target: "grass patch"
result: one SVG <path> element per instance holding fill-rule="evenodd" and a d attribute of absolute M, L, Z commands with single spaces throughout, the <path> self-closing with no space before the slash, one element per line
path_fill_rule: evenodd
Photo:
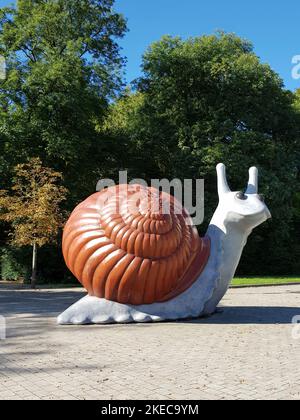
<path fill-rule="evenodd" d="M 234 278 L 231 284 L 232 287 L 249 286 L 257 286 L 270 285 L 291 284 L 300 283 L 300 277 L 251 277 L 247 278 Z"/>
<path fill-rule="evenodd" d="M 288 277 L 252 277 L 234 278 L 231 283 L 231 287 L 239 287 L 273 285 L 299 284 L 300 284 L 300 277 L 286 276 Z M 80 283 L 70 284 L 66 284 L 60 283 L 58 284 L 54 283 L 50 284 L 46 283 L 45 284 L 41 283 L 42 284 L 37 284 L 37 289 L 59 289 L 80 288 L 84 287 Z M 23 284 L 19 282 L 15 281 L 9 282 L 4 281 L 0 281 L 0 286 L 16 286 L 20 288 L 30 288 L 30 284 Z"/>

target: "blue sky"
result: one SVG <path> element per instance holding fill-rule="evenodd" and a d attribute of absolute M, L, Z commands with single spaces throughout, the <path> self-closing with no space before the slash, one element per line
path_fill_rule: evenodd
<path fill-rule="evenodd" d="M 142 54 L 149 45 L 165 34 L 178 35 L 184 38 L 212 33 L 219 29 L 235 33 L 250 40 L 254 44 L 255 50 L 263 62 L 268 62 L 271 66 L 284 80 L 286 87 L 292 90 L 300 87 L 300 79 L 296 80 L 292 79 L 292 57 L 300 54 L 300 4 L 299 0 L 213 0 L 116 0 L 115 8 L 127 17 L 129 30 L 125 38 L 121 43 L 124 55 L 128 58 L 127 69 L 127 81 L 129 82 L 140 75 L 140 67 Z M 0 0 L 1 6 L 11 3 L 11 1 Z"/>
<path fill-rule="evenodd" d="M 116 0 L 116 9 L 124 14 L 128 20 L 129 32 L 121 43 L 128 59 L 127 70 L 128 82 L 140 74 L 141 56 L 148 45 L 157 40 L 164 34 L 178 35 L 184 38 L 212 33 L 219 29 L 234 33 L 250 40 L 255 45 L 255 51 L 261 58 L 262 62 L 268 62 L 271 66 L 284 80 L 286 87 L 293 90 L 300 87 L 300 80 L 292 79 L 292 57 L 300 54 L 300 4 L 299 0 L 202 0 Z"/>

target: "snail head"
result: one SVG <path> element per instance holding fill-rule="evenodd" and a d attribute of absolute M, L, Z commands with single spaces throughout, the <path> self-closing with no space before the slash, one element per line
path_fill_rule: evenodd
<path fill-rule="evenodd" d="M 239 224 L 240 227 L 246 229 L 252 229 L 264 222 L 272 216 L 266 204 L 263 196 L 258 191 L 258 169 L 255 167 L 250 168 L 248 184 L 245 190 L 232 192 L 229 187 L 226 176 L 226 168 L 224 164 L 219 164 L 217 167 L 218 182 L 219 206 L 221 212 L 224 212 L 224 216 L 228 223 L 234 223 Z"/>

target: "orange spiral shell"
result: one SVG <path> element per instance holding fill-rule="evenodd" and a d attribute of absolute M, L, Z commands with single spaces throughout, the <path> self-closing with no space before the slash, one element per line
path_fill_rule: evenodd
<path fill-rule="evenodd" d="M 92 195 L 76 208 L 71 215 L 65 227 L 63 237 L 63 253 L 68 268 L 87 290 L 90 295 L 125 304 L 141 305 L 167 301 L 177 296 L 189 288 L 198 277 L 205 266 L 210 252 L 210 242 L 208 238 L 200 238 L 195 227 L 190 222 L 190 217 L 175 198 L 158 190 L 137 185 L 120 185 Z"/>

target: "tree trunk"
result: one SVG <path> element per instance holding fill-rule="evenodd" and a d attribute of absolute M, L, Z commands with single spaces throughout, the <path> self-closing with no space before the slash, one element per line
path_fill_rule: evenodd
<path fill-rule="evenodd" d="M 36 288 L 37 278 L 37 254 L 38 248 L 36 243 L 34 243 L 33 246 L 33 251 L 32 266 L 32 270 L 31 285 L 32 289 L 34 289 Z"/>

